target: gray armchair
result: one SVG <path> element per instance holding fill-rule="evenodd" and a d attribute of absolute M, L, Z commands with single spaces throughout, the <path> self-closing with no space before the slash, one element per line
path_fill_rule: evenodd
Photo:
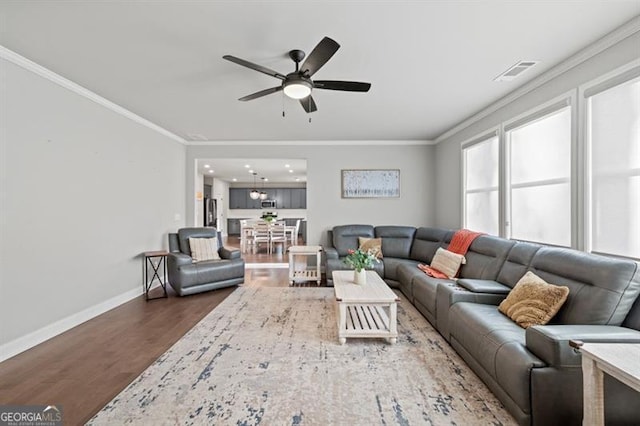
<path fill-rule="evenodd" d="M 183 296 L 244 283 L 244 261 L 239 250 L 223 248 L 221 235 L 215 228 L 205 227 L 203 228 L 183 228 L 174 233 L 169 233 L 169 254 L 167 258 L 168 274 L 168 282 L 178 295 Z M 194 263 L 191 254 L 189 238 L 217 238 L 219 250 L 220 260 L 210 260 Z"/>

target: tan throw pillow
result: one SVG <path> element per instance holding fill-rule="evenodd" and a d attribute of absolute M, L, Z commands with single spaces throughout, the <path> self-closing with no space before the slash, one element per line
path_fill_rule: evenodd
<path fill-rule="evenodd" d="M 217 240 L 216 238 L 189 238 L 190 249 L 193 260 L 193 262 L 198 262 L 208 260 L 220 260 L 220 257 L 218 253 Z"/>
<path fill-rule="evenodd" d="M 461 265 L 466 264 L 466 260 L 464 256 L 447 250 L 442 248 L 438 248 L 434 256 L 430 265 L 433 268 L 445 274 L 450 279 L 455 277 Z"/>
<path fill-rule="evenodd" d="M 543 325 L 549 322 L 558 311 L 567 299 L 569 292 L 569 288 L 565 286 L 559 286 L 548 283 L 530 271 L 522 277 L 508 295 L 506 299 L 501 302 L 499 306 L 499 311 L 506 315 L 523 328 L 527 328 L 533 325 Z"/>
<path fill-rule="evenodd" d="M 371 252 L 375 257 L 379 259 L 383 258 L 382 249 L 381 244 L 382 246 L 381 238 L 373 238 L 359 237 L 359 249 L 365 252 Z"/>

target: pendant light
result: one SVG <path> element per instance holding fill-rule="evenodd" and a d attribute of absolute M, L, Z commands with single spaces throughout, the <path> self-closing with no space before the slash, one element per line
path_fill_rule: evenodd
<path fill-rule="evenodd" d="M 256 188 L 256 178 L 257 173 L 254 172 L 253 174 L 253 178 L 254 182 L 253 188 L 250 192 L 249 195 L 251 199 L 256 200 L 260 197 L 260 194 Z"/>
<path fill-rule="evenodd" d="M 259 198 L 262 200 L 266 200 L 268 196 L 268 195 L 264 190 L 265 184 L 265 180 L 267 180 L 263 177 L 261 178 L 262 182 L 262 190 L 259 194 Z"/>

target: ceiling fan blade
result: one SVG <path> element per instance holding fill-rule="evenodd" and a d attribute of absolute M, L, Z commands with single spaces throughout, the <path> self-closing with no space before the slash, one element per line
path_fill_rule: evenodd
<path fill-rule="evenodd" d="M 312 51 L 300 68 L 303 73 L 309 77 L 316 73 L 336 52 L 339 49 L 340 45 L 329 37 L 324 37 Z"/>
<path fill-rule="evenodd" d="M 317 107 L 311 95 L 307 97 L 299 100 L 301 105 L 307 113 L 309 113 L 317 111 Z"/>
<path fill-rule="evenodd" d="M 364 92 L 370 91 L 371 83 L 346 81 L 320 80 L 313 82 L 316 89 L 335 90 L 343 91 Z"/>
<path fill-rule="evenodd" d="M 230 61 L 240 65 L 263 73 L 282 80 L 286 80 L 286 76 L 268 68 L 253 63 L 230 55 L 226 55 L 222 58 Z"/>
<path fill-rule="evenodd" d="M 268 89 L 262 90 L 258 92 L 239 98 L 240 101 L 247 101 L 251 100 L 271 94 L 282 90 L 282 86 L 276 86 L 278 87 L 273 87 Z"/>

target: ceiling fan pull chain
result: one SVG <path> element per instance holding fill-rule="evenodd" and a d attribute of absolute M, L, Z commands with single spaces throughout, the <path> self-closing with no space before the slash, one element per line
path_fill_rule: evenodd
<path fill-rule="evenodd" d="M 285 101 L 284 96 L 285 96 L 283 92 L 282 99 L 282 117 L 285 117 Z"/>

